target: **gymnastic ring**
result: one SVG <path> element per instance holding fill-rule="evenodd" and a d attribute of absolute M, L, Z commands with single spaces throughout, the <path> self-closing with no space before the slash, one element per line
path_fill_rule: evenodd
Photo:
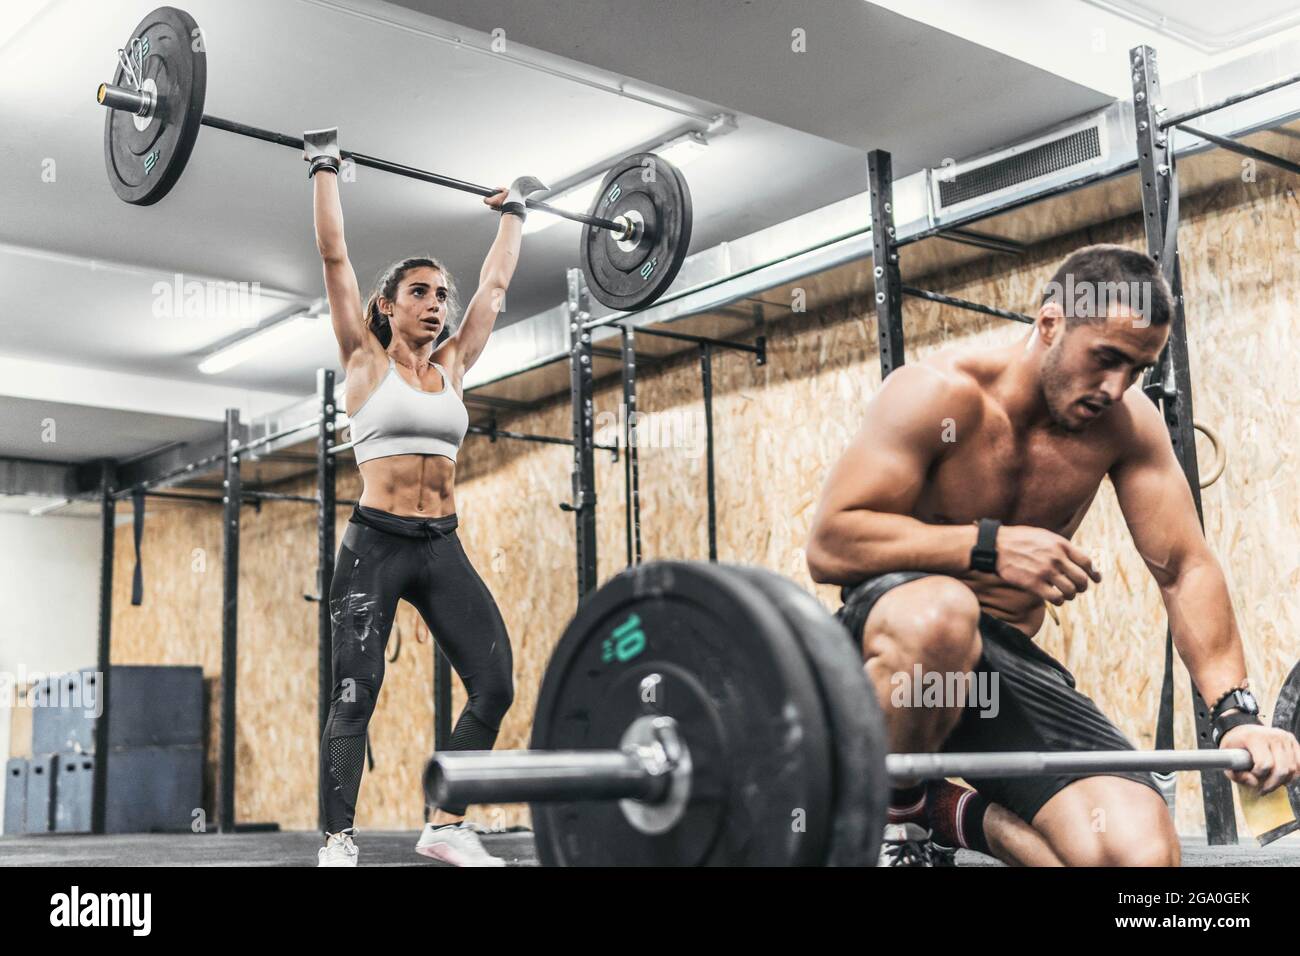
<path fill-rule="evenodd" d="M 1211 427 L 1200 421 L 1193 421 L 1193 428 L 1205 435 L 1212 445 L 1215 455 L 1214 465 L 1209 474 L 1201 477 L 1199 488 L 1204 489 L 1215 483 L 1222 475 L 1226 467 L 1227 453 L 1219 434 Z"/>

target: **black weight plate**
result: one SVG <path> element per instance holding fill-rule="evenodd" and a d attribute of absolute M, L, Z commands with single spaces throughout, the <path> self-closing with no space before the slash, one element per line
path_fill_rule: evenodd
<path fill-rule="evenodd" d="M 819 865 L 825 858 L 831 818 L 830 737 L 818 689 L 797 639 L 769 600 L 730 567 L 686 562 L 655 562 L 621 572 L 584 603 L 556 647 L 539 692 L 531 745 L 534 749 L 617 749 L 627 727 L 640 716 L 662 714 L 675 718 L 693 766 L 689 798 L 683 816 L 666 833 L 646 834 L 633 827 L 616 801 L 532 805 L 539 859 L 547 865 Z"/>
<path fill-rule="evenodd" d="M 610 220 L 631 213 L 639 214 L 645 226 L 641 238 L 629 249 L 622 249 L 613 231 L 584 224 L 581 238 L 580 257 L 590 290 L 599 303 L 620 311 L 633 311 L 651 304 L 672 284 L 687 254 L 692 228 L 692 209 L 689 189 L 682 174 L 672 164 L 653 153 L 636 153 L 623 158 L 608 171 L 590 213 Z M 647 173 L 653 171 L 652 181 L 646 183 Z"/>
<path fill-rule="evenodd" d="M 145 128 L 139 130 L 132 112 L 108 109 L 105 121 L 104 148 L 108 178 L 119 198 L 134 205 L 149 205 L 160 201 L 173 187 L 183 171 L 197 139 L 203 113 L 206 83 L 206 55 L 199 40 L 197 23 L 187 12 L 171 7 L 160 7 L 144 18 L 123 47 L 130 57 L 133 39 L 139 38 L 144 45 L 143 80 L 156 83 L 158 103 Z M 112 80 L 113 85 L 132 88 L 120 64 Z"/>
<path fill-rule="evenodd" d="M 834 788 L 832 835 L 826 862 L 831 866 L 876 866 L 886 818 L 890 786 L 884 762 L 888 746 L 883 717 L 876 696 L 863 671 L 863 663 L 845 629 L 814 597 L 783 576 L 761 568 L 738 568 L 774 603 L 802 644 L 820 688 L 832 731 Z"/>
<path fill-rule="evenodd" d="M 1300 737 L 1300 663 L 1297 663 L 1285 681 L 1279 693 L 1274 709 L 1273 726 L 1288 730 L 1295 736 Z M 1289 800 L 1296 817 L 1300 820 L 1300 781 L 1295 781 L 1287 787 Z"/>

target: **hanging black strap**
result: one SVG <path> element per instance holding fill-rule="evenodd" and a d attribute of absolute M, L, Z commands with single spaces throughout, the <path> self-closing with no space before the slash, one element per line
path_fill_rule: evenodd
<path fill-rule="evenodd" d="M 1174 273 L 1177 256 L 1177 231 L 1179 212 L 1179 192 L 1174 161 L 1174 152 L 1171 145 L 1167 152 L 1169 187 L 1169 196 L 1166 213 L 1166 218 L 1161 255 L 1161 269 L 1163 277 L 1172 290 L 1174 281 Z M 1172 129 L 1169 134 L 1172 138 Z"/>
<path fill-rule="evenodd" d="M 145 494 L 143 489 L 136 489 L 133 493 L 133 528 L 135 560 L 132 589 L 132 606 L 140 606 L 143 602 L 143 589 L 141 547 L 145 516 Z"/>
<path fill-rule="evenodd" d="M 1166 634 L 1164 669 L 1156 728 L 1155 749 L 1165 750 L 1174 748 L 1174 677 L 1172 632 L 1167 627 Z"/>
<path fill-rule="evenodd" d="M 1179 190 L 1176 173 L 1171 129 L 1168 134 L 1170 138 L 1166 156 L 1168 163 L 1169 195 L 1160 261 L 1162 275 L 1174 296 L 1181 296 L 1181 289 L 1175 286 L 1175 271 L 1177 260 L 1177 241 Z M 1155 749 L 1174 749 L 1174 648 L 1171 630 L 1167 625 L 1164 664 L 1155 739 Z M 1177 399 L 1171 348 L 1167 343 L 1157 363 L 1147 374 L 1144 384 L 1144 391 L 1158 406 Z"/>
<path fill-rule="evenodd" d="M 1169 197 L 1160 255 L 1160 268 L 1163 277 L 1173 296 L 1181 297 L 1181 289 L 1174 289 L 1175 271 L 1177 260 L 1177 228 L 1179 213 L 1179 190 L 1172 146 L 1167 150 L 1169 187 Z M 1145 373 L 1142 386 L 1144 394 L 1158 406 L 1176 396 L 1176 390 L 1170 343 L 1167 343 L 1155 364 Z M 1169 134 L 1172 138 L 1172 129 Z"/>

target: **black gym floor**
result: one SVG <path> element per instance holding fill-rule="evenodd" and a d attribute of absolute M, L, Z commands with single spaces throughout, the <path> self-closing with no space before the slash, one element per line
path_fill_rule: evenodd
<path fill-rule="evenodd" d="M 297 831 L 273 833 L 217 834 L 139 834 L 100 836 L 74 835 L 0 836 L 0 866 L 314 866 L 320 839 L 316 832 Z M 1207 846 L 1197 838 L 1183 841 L 1184 866 L 1227 867 L 1244 866 L 1300 866 L 1300 833 L 1261 849 L 1249 841 L 1237 846 Z M 361 866 L 438 866 L 412 851 L 419 831 L 361 833 L 358 839 Z M 490 852 L 505 859 L 508 866 L 538 866 L 531 831 L 484 834 L 483 843 Z M 989 857 L 962 850 L 957 857 L 958 866 L 1001 866 Z"/>

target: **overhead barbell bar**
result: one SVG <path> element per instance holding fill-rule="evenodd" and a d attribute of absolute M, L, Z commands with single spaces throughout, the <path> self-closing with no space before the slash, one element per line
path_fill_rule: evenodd
<path fill-rule="evenodd" d="M 495 195 L 499 190 L 452 177 L 356 152 L 341 149 L 343 159 L 352 161 L 357 165 L 485 197 Z M 301 151 L 306 147 L 301 138 L 204 113 L 198 121 L 204 126 Z M 96 100 L 105 107 L 147 117 L 157 108 L 157 97 L 106 83 L 100 85 Z M 628 235 L 631 225 L 628 221 L 618 221 L 562 209 L 534 199 L 526 199 L 529 208 L 616 233 L 622 238 Z"/>
<path fill-rule="evenodd" d="M 199 27 L 190 14 L 173 7 L 159 7 L 142 20 L 118 54 L 119 65 L 112 82 L 99 84 L 96 101 L 108 110 L 103 143 L 109 180 L 120 199 L 134 205 L 150 205 L 161 200 L 178 181 L 191 155 L 202 125 L 301 151 L 304 139 L 203 113 L 206 91 L 206 52 Z M 688 252 L 692 221 L 690 192 L 683 175 L 672 164 L 652 152 L 636 152 L 617 161 L 607 170 L 589 213 L 566 210 L 537 199 L 525 199 L 528 208 L 584 225 L 578 252 L 594 298 L 613 310 L 631 312 L 653 303 L 672 284 Z M 343 157 L 360 166 L 485 197 L 498 193 L 494 188 L 357 152 L 341 151 Z"/>

